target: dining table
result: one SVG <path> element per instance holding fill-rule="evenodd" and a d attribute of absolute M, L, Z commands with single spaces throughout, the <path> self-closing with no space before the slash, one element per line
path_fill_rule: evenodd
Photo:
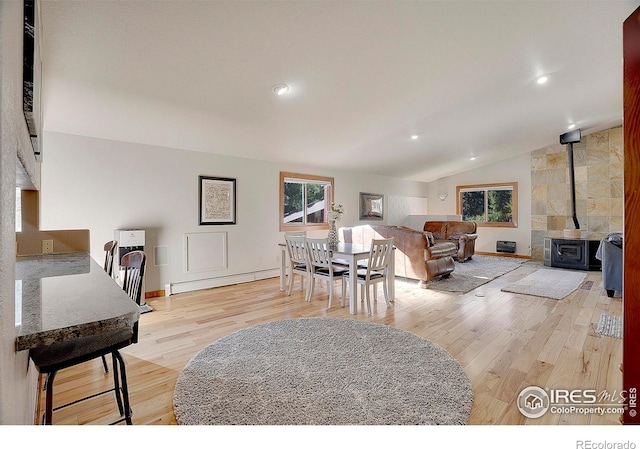
<path fill-rule="evenodd" d="M 348 266 L 349 274 L 349 308 L 350 314 L 357 314 L 358 303 L 357 296 L 357 275 L 358 265 L 369 259 L 371 248 L 370 244 L 339 243 L 337 246 L 331 249 L 332 259 L 340 263 L 344 263 Z M 393 247 L 392 257 L 389 258 L 388 272 L 387 277 L 387 285 L 390 303 L 395 300 L 395 247 Z M 284 292 L 288 257 L 285 243 L 280 243 L 281 252 L 280 281 L 280 290 Z"/>

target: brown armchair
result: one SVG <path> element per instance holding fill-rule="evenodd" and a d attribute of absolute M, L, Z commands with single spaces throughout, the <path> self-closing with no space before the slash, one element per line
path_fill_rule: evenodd
<path fill-rule="evenodd" d="M 475 252 L 475 242 L 478 236 L 476 232 L 477 230 L 477 224 L 474 222 L 460 221 L 427 221 L 424 225 L 424 231 L 431 232 L 433 236 L 435 243 L 448 242 L 452 242 L 456 245 L 457 251 L 454 257 L 458 262 L 462 263 L 467 260 L 472 258 Z"/>

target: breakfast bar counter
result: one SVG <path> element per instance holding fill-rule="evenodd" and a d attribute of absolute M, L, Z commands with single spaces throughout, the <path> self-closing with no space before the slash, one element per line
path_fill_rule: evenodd
<path fill-rule="evenodd" d="M 16 351 L 20 351 L 111 331 L 123 327 L 133 327 L 140 314 L 139 307 L 120 287 L 117 283 L 106 274 L 103 268 L 86 253 L 71 253 L 67 254 L 52 254 L 18 257 L 16 261 Z"/>

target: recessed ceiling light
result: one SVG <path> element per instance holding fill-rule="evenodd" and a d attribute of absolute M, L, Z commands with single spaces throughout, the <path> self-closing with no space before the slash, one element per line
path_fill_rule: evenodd
<path fill-rule="evenodd" d="M 542 75 L 536 79 L 536 83 L 539 84 L 544 84 L 548 81 L 549 77 L 546 75 Z"/>
<path fill-rule="evenodd" d="M 570 130 L 575 128 L 576 126 L 576 124 L 572 123 L 573 124 L 569 124 L 567 128 L 568 129 Z"/>
<path fill-rule="evenodd" d="M 285 84 L 277 84 L 272 87 L 273 92 L 277 95 L 280 96 L 286 94 L 289 90 L 289 86 Z"/>
<path fill-rule="evenodd" d="M 420 137 L 416 134 L 412 134 L 414 135 L 411 135 L 411 138 L 412 140 L 416 140 Z"/>
<path fill-rule="evenodd" d="M 471 156 L 470 159 L 472 161 L 476 160 L 476 157 L 475 156 Z"/>

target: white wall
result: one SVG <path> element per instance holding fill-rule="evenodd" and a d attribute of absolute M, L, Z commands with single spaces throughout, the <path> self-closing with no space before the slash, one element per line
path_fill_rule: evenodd
<path fill-rule="evenodd" d="M 163 290 L 165 285 L 270 270 L 278 272 L 280 252 L 277 245 L 283 240 L 278 221 L 279 171 L 287 171 L 335 177 L 335 200 L 345 206 L 346 211 L 338 226 L 358 225 L 359 192 L 381 193 L 387 197 L 426 197 L 428 184 L 354 172 L 335 172 L 211 154 L 47 132 L 44 136 L 45 159 L 42 165 L 42 187 L 40 209 L 41 229 L 90 229 L 91 255 L 101 263 L 104 257 L 103 244 L 113 238 L 115 229 L 138 228 L 146 230 L 146 251 L 150 258 L 146 284 L 147 291 Z M 198 175 L 237 178 L 237 225 L 198 226 Z M 226 231 L 228 235 L 228 265 L 226 269 L 199 273 L 186 273 L 184 269 L 184 233 Z M 153 251 L 154 246 L 167 246 L 168 265 L 154 266 Z"/>
<path fill-rule="evenodd" d="M 395 225 L 403 225 L 409 215 L 426 214 L 428 210 L 428 202 L 426 198 L 400 197 L 390 196 L 387 200 L 388 207 L 386 216 L 388 224 Z"/>
<path fill-rule="evenodd" d="M 516 254 L 529 256 L 531 249 L 531 191 L 530 152 L 494 164 L 488 165 L 429 183 L 428 192 L 429 214 L 456 214 L 456 186 L 461 185 L 486 184 L 506 182 L 518 182 L 518 228 L 511 228 L 479 227 L 475 251 L 496 253 L 496 241 L 501 240 L 516 241 Z M 448 193 L 447 198 L 442 202 L 438 197 L 438 193 Z"/>

